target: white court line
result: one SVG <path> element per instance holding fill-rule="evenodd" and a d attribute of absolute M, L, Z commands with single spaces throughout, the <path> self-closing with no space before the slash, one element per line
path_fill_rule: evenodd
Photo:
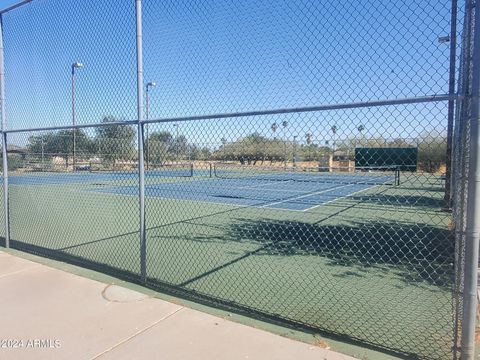
<path fill-rule="evenodd" d="M 265 186 L 274 184 L 273 183 L 273 181 L 269 181 L 269 182 L 261 184 L 256 185 L 242 186 L 238 187 L 234 186 L 228 186 L 229 188 L 240 189 L 248 189 Z M 285 181 L 278 181 L 281 182 L 283 184 L 292 182 L 292 180 L 289 180 Z M 279 190 L 282 191 L 291 191 L 289 190 Z M 294 190 L 291 192 L 299 192 L 295 190 Z M 267 190 L 269 190 L 268 188 Z"/>
<path fill-rule="evenodd" d="M 338 200 L 348 197 L 366 190 L 381 186 L 382 184 L 372 186 L 329 201 L 318 204 L 303 210 L 280 208 L 273 208 L 269 206 L 288 202 L 307 197 L 332 191 L 350 186 L 358 185 L 360 184 L 347 184 L 345 185 L 338 186 L 331 188 L 325 189 L 321 191 L 310 193 L 296 197 L 278 201 L 276 201 L 262 205 L 249 204 L 245 205 L 237 204 L 226 202 L 216 202 L 203 199 L 185 199 L 168 197 L 153 195 L 154 198 L 173 201 L 194 201 L 217 205 L 231 206 L 235 206 L 239 208 L 268 208 L 272 210 L 290 211 L 297 212 L 305 212 Z M 120 193 L 116 192 L 102 191 L 91 189 L 89 190 L 93 192 L 109 195 L 132 196 L 138 196 L 138 194 Z M 116 187 L 120 188 L 123 186 L 116 186 L 114 187 L 105 187 L 104 190 L 112 189 Z M 158 189 L 161 191 L 170 191 L 175 192 L 175 190 Z M 83 192 L 86 190 L 75 189 L 73 191 Z M 287 192 L 294 192 L 287 190 L 280 190 Z M 207 196 L 216 197 L 213 195 L 207 195 Z M 150 184 L 153 185 L 160 185 L 158 184 Z M 232 188 L 236 187 L 229 187 Z"/>
<path fill-rule="evenodd" d="M 370 186 L 364 189 L 356 191 L 352 193 L 348 194 L 344 196 L 339 197 L 329 201 L 320 203 L 309 208 L 300 211 L 304 212 L 308 211 L 327 204 L 343 199 L 367 190 L 372 189 L 376 187 L 381 186 L 381 184 L 378 185 Z"/>
<path fill-rule="evenodd" d="M 321 191 L 310 193 L 296 197 L 287 199 L 280 201 L 274 202 L 260 207 L 263 207 L 280 204 L 282 203 L 294 201 L 299 199 L 308 197 L 324 193 L 342 188 L 344 188 L 348 186 L 359 185 L 357 184 L 348 184 L 346 185 L 339 186 L 332 188 L 326 189 Z"/>
<path fill-rule="evenodd" d="M 324 202 L 322 202 L 318 204 L 303 210 L 296 210 L 298 211 L 305 212 L 319 207 L 339 200 L 344 199 L 351 196 L 362 192 L 371 189 L 373 189 L 379 186 L 385 185 L 385 183 L 382 184 L 374 185 L 373 186 L 364 184 L 365 186 L 369 186 L 367 188 L 356 191 L 340 197 L 336 197 L 335 199 Z M 374 177 L 373 179 L 381 179 L 385 176 Z M 353 185 L 363 185 L 361 184 L 350 184 Z"/>
<path fill-rule="evenodd" d="M 294 190 L 278 189 L 273 186 L 269 190 L 268 188 L 264 190 L 267 191 L 281 192 L 294 193 L 299 193 L 306 194 L 310 193 L 310 190 Z M 226 186 L 223 188 L 234 189 L 254 189 L 259 186 L 274 185 L 275 183 L 276 182 L 271 182 L 267 184 L 263 184 L 255 186 L 254 185 L 250 186 L 237 187 L 233 186 Z M 288 181 L 282 181 L 281 184 L 284 184 Z M 290 180 L 287 182 L 294 182 L 294 180 Z"/>
<path fill-rule="evenodd" d="M 172 201 L 187 201 L 192 202 L 192 201 L 205 203 L 206 204 L 210 204 L 228 206 L 234 206 L 238 208 L 253 208 L 260 209 L 265 207 L 271 204 L 260 205 L 250 204 L 245 205 L 226 202 L 219 202 L 211 201 L 203 199 L 197 199 L 193 198 L 187 199 L 167 197 L 163 196 L 154 195 L 149 197 L 151 198 Z M 98 194 L 103 195 L 111 196 L 111 195 L 124 197 L 127 196 L 131 197 L 132 196 L 138 197 L 138 192 L 137 194 L 131 193 L 122 193 L 107 191 L 100 191 L 93 189 L 72 189 L 71 192 L 86 193 Z M 289 211 L 298 212 L 303 212 L 304 210 L 291 209 L 281 208 L 269 208 L 272 210 Z M 115 188 L 109 187 L 111 188 L 106 187 L 101 190 L 112 190 Z M 119 188 L 122 186 L 118 186 Z"/>
<path fill-rule="evenodd" d="M 235 189 L 254 189 L 258 187 L 270 185 L 270 186 L 274 184 L 274 182 L 273 181 L 269 181 L 271 182 L 256 185 L 244 186 L 222 186 L 222 188 Z M 305 191 L 295 190 L 275 189 L 271 188 L 273 189 L 265 189 L 268 191 L 275 191 L 290 192 L 294 193 L 301 192 L 305 193 Z M 285 182 L 290 182 L 293 180 L 288 180 L 290 181 L 283 181 L 280 183 L 285 184 Z"/>
<path fill-rule="evenodd" d="M 222 184 L 221 189 L 254 189 L 257 187 L 270 185 L 271 186 L 276 183 L 280 183 L 277 181 L 271 181 L 262 184 L 246 186 L 231 186 Z M 269 189 L 265 189 L 265 191 L 283 192 L 294 193 L 300 193 L 304 194 L 308 193 L 308 190 L 295 190 L 277 189 L 273 187 Z M 146 184 L 146 186 L 161 186 L 167 184 L 175 185 L 180 184 L 191 184 L 198 185 L 198 182 L 186 181 L 188 182 L 182 181 L 184 182 L 174 182 L 164 183 L 150 184 Z M 210 183 L 215 184 L 214 180 L 199 180 L 205 183 Z M 281 184 L 285 184 L 287 182 L 292 182 L 295 180 L 287 180 L 285 181 L 280 181 Z M 179 191 L 175 189 L 169 189 L 165 188 L 159 190 Z M 193 190 L 188 190 L 188 192 L 196 192 Z M 205 186 L 208 188 L 208 185 Z"/>

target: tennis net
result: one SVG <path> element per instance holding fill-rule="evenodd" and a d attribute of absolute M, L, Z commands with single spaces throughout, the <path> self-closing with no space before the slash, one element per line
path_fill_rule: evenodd
<path fill-rule="evenodd" d="M 268 181 L 320 182 L 323 183 L 348 184 L 383 185 L 400 185 L 400 171 L 398 167 L 391 166 L 385 167 L 342 168 L 320 167 L 270 167 L 215 163 L 213 166 L 212 176 L 223 179 L 237 179 Z"/>
<path fill-rule="evenodd" d="M 193 177 L 194 167 L 193 163 L 170 163 L 166 164 L 156 165 L 150 166 L 150 169 L 146 173 L 147 176 L 161 176 L 184 177 Z"/>

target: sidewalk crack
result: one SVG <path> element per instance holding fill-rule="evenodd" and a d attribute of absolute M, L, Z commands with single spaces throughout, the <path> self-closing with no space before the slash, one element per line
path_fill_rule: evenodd
<path fill-rule="evenodd" d="M 98 359 L 100 357 L 120 346 L 126 343 L 137 336 L 147 331 L 155 326 L 161 322 L 169 318 L 184 309 L 183 307 L 182 307 L 163 317 L 146 327 L 140 330 L 128 337 L 122 340 L 116 344 L 96 355 L 91 358 L 90 360 Z"/>

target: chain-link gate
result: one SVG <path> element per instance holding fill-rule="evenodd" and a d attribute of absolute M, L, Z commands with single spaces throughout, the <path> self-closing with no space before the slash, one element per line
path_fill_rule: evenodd
<path fill-rule="evenodd" d="M 470 0 L 460 4 L 453 0 L 406 2 L 323 2 L 304 0 L 269 2 L 237 1 L 86 1 L 73 3 L 33 0 L 2 12 L 3 44 L 1 73 L 3 134 L 8 145 L 3 152 L 4 166 L 5 231 L 2 245 L 87 266 L 164 291 L 266 320 L 337 337 L 406 358 L 447 359 L 459 357 L 465 284 L 468 186 L 473 98 L 474 6 Z"/>

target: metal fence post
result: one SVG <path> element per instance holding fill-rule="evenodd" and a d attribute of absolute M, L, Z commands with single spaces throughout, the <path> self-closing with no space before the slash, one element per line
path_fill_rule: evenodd
<path fill-rule="evenodd" d="M 2 155 L 3 177 L 3 186 L 4 208 L 5 235 L 5 247 L 8 248 L 10 247 L 10 223 L 9 218 L 10 220 L 9 207 L 9 195 L 8 176 L 7 143 L 7 133 L 2 132 Z"/>
<path fill-rule="evenodd" d="M 480 20 L 475 13 L 472 65 L 473 66 L 471 102 L 471 113 L 469 121 L 470 125 L 470 150 L 469 167 L 466 228 L 464 291 L 462 332 L 461 345 L 461 360 L 473 360 L 475 348 L 475 336 L 477 301 L 477 288 L 479 248 L 480 224 L 480 143 L 479 135 L 480 119 Z"/>
<path fill-rule="evenodd" d="M 145 193 L 144 154 L 143 143 L 144 139 L 143 132 L 143 68 L 142 29 L 142 0 L 136 0 L 136 45 L 137 67 L 137 106 L 138 128 L 138 155 L 139 193 L 140 221 L 140 258 L 141 278 L 143 282 L 146 282 L 146 244 L 145 221 Z"/>
<path fill-rule="evenodd" d="M 453 140 L 453 133 L 455 109 L 455 99 L 450 99 L 448 103 L 448 113 L 447 134 L 446 165 L 445 184 L 444 205 L 446 209 L 451 209 L 452 203 L 451 187 L 452 183 L 452 162 Z M 455 95 L 456 79 L 455 75 L 456 69 L 456 59 L 457 37 L 457 0 L 452 0 L 451 28 L 450 35 L 450 55 L 449 78 L 449 95 Z"/>
<path fill-rule="evenodd" d="M 7 134 L 2 132 L 2 155 L 3 177 L 4 214 L 5 226 L 5 247 L 10 248 L 10 235 L 9 212 L 8 178 L 7 139 Z M 3 26 L 3 16 L 0 15 L 0 102 L 1 124 L 1 131 L 6 130 L 5 100 L 5 83 L 4 60 Z"/>

